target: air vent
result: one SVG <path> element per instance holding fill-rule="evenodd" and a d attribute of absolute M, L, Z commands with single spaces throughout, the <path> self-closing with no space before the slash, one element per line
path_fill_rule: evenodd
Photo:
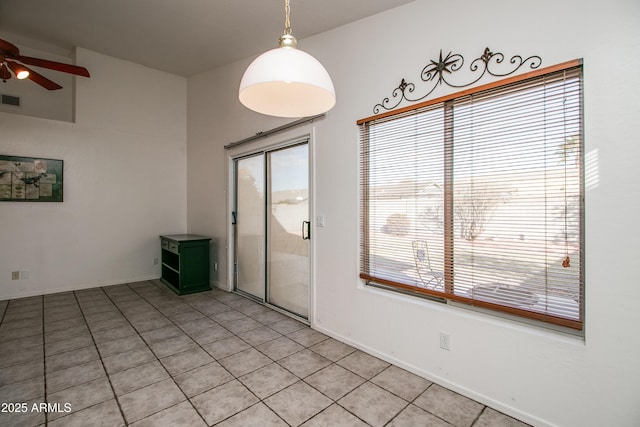
<path fill-rule="evenodd" d="M 10 95 L 2 94 L 0 96 L 0 104 L 7 105 L 9 105 L 19 107 L 20 105 L 20 97 Z"/>

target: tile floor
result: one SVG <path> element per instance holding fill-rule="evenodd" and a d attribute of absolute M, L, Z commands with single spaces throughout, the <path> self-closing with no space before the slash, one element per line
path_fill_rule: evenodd
<path fill-rule="evenodd" d="M 494 410 L 331 338 L 299 322 L 238 295 L 218 290 L 178 297 L 157 280 L 0 302 L 0 426 L 213 426 L 427 426 L 526 426 Z"/>

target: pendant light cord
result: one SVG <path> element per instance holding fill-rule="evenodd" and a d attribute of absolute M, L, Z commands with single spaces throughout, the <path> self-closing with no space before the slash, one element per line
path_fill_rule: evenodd
<path fill-rule="evenodd" d="M 285 0 L 285 29 L 284 34 L 287 35 L 291 35 L 292 30 L 291 32 L 290 15 L 290 4 L 289 0 Z"/>

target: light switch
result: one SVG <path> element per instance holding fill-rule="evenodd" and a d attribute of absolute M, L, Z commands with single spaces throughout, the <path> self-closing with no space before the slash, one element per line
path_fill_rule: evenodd
<path fill-rule="evenodd" d="M 324 215 L 320 215 L 316 216 L 316 226 L 319 227 L 324 227 L 325 225 L 325 219 Z"/>

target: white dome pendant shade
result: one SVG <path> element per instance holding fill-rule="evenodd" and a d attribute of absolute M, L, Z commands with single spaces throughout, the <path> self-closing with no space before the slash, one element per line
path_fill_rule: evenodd
<path fill-rule="evenodd" d="M 326 112 L 334 106 L 336 101 L 333 83 L 328 73 L 319 61 L 307 53 L 297 49 L 297 40 L 290 34 L 288 0 L 285 4 L 286 14 L 285 34 L 280 38 L 280 47 L 267 51 L 255 59 L 246 70 L 241 81 L 239 89 L 239 99 L 242 104 L 252 110 L 266 115 L 291 118 L 312 116 Z"/>

